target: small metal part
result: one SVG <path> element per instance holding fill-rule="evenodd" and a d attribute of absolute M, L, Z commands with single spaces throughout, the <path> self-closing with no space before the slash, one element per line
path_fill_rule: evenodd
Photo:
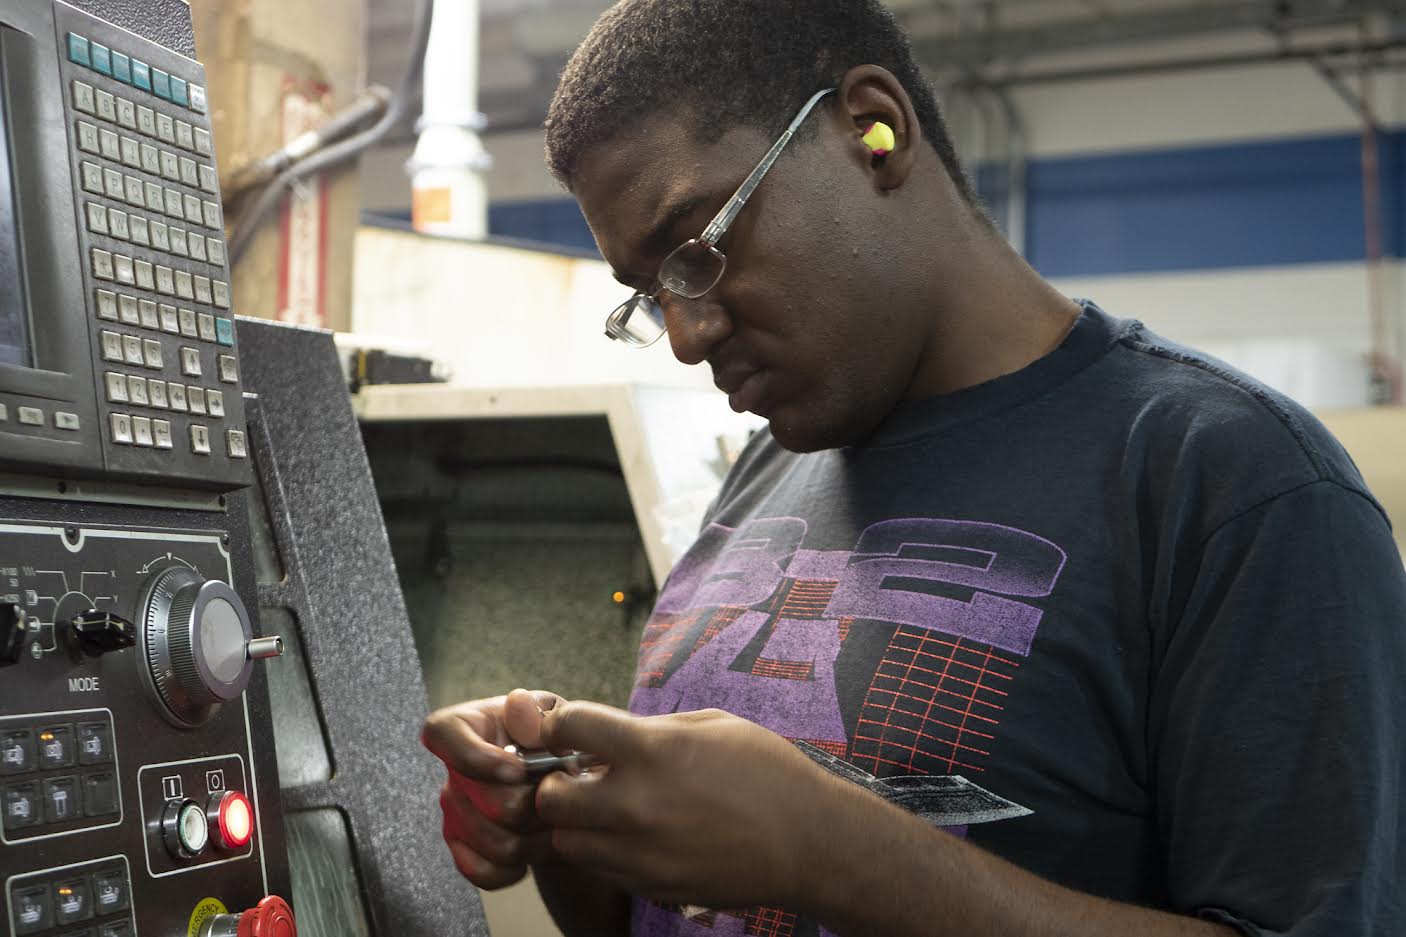
<path fill-rule="evenodd" d="M 597 757 L 588 753 L 574 752 L 560 757 L 546 750 L 521 750 L 513 745 L 505 746 L 505 751 L 518 755 L 522 762 L 529 778 L 540 778 L 558 770 L 577 775 L 588 768 L 601 764 Z"/>
<path fill-rule="evenodd" d="M 284 640 L 279 636 L 270 636 L 251 640 L 247 647 L 247 655 L 250 660 L 262 660 L 284 656 L 285 648 Z"/>

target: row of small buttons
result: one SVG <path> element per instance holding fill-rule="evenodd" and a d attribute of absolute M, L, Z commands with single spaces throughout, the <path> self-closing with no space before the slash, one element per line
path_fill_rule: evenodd
<path fill-rule="evenodd" d="M 116 444 L 169 450 L 173 448 L 172 426 L 169 421 L 113 412 L 110 416 L 113 440 Z M 191 424 L 189 428 L 191 451 L 198 455 L 210 455 L 212 450 L 209 427 L 201 424 Z M 247 439 L 245 433 L 239 430 L 227 430 L 226 435 L 226 446 L 229 457 L 233 459 L 243 459 L 247 457 Z"/>
<path fill-rule="evenodd" d="M 154 146 L 80 120 L 77 124 L 79 149 L 148 173 L 193 187 L 198 187 L 212 194 L 218 192 L 218 178 L 214 168 L 177 153 Z"/>
<path fill-rule="evenodd" d="M 124 866 L 99 867 L 91 876 L 64 870 L 55 881 L 16 885 L 12 893 L 13 916 L 16 934 L 28 937 L 57 926 L 64 926 L 90 920 L 94 918 L 126 913 L 130 908 L 130 882 Z M 126 918 L 102 924 L 99 934 L 103 937 L 130 937 L 133 933 L 130 921 Z M 91 937 L 93 930 L 78 932 L 86 937 Z"/>
<path fill-rule="evenodd" d="M 106 372 L 105 381 L 108 403 L 127 403 L 138 406 L 223 418 L 225 414 L 224 395 L 222 391 L 147 378 L 115 372 Z"/>
<path fill-rule="evenodd" d="M 71 62 L 151 93 L 158 97 L 200 113 L 205 113 L 207 109 L 206 89 L 160 69 L 77 34 L 70 32 L 67 36 L 68 57 Z"/>
<path fill-rule="evenodd" d="M 212 305 L 222 309 L 230 308 L 230 295 L 228 283 L 201 275 L 179 270 L 97 248 L 92 248 L 92 272 L 97 279 L 117 282 L 146 290 Z"/>
<path fill-rule="evenodd" d="M 78 764 L 88 766 L 113 762 L 111 725 L 105 722 L 79 723 L 76 728 L 72 725 L 50 726 L 37 729 L 24 728 L 0 731 L 0 775 L 24 774 L 37 770 L 48 770 L 66 768 Z"/>
<path fill-rule="evenodd" d="M 144 246 L 148 246 L 169 254 L 204 261 L 221 266 L 225 263 L 224 241 L 214 237 L 207 238 L 196 232 L 167 225 L 163 222 L 115 208 L 107 208 L 98 203 L 88 202 L 85 210 L 89 231 Z"/>
<path fill-rule="evenodd" d="M 158 139 L 204 156 L 213 156 L 212 138 L 209 131 L 132 101 L 75 79 L 71 85 L 75 110 L 141 133 L 150 138 Z"/>
<path fill-rule="evenodd" d="M 181 335 L 185 337 L 227 346 L 232 345 L 234 340 L 233 321 L 226 318 L 218 318 L 209 313 L 200 313 L 187 309 L 102 289 L 97 289 L 97 314 L 100 319 Z"/>
<path fill-rule="evenodd" d="M 47 415 L 43 409 L 30 406 L 18 406 L 16 410 L 16 416 L 19 423 L 26 426 L 43 427 L 47 426 Z M 54 413 L 54 424 L 55 428 L 68 431 L 79 431 L 81 423 L 80 418 L 74 413 L 58 411 Z M 9 421 L 9 407 L 5 404 L 0 402 L 0 425 Z"/>
<path fill-rule="evenodd" d="M 84 818 L 106 817 L 118 812 L 117 792 L 115 776 L 110 770 L 86 775 L 81 778 L 71 775 L 6 785 L 4 789 L 4 830 L 9 833 L 44 824 L 66 824 Z"/>
<path fill-rule="evenodd" d="M 145 182 L 136 176 L 126 175 L 113 169 L 106 169 L 95 163 L 84 161 L 81 165 L 81 181 L 85 191 L 125 202 L 136 207 L 163 213 L 169 217 L 201 225 L 217 231 L 222 231 L 220 208 L 215 202 L 206 200 L 149 182 Z"/>
<path fill-rule="evenodd" d="M 163 354 L 161 344 L 153 340 L 104 330 L 99 334 L 103 360 L 158 370 L 164 366 Z M 201 377 L 203 369 L 199 348 L 182 347 L 181 352 L 181 370 L 183 375 L 191 377 Z M 217 362 L 219 379 L 223 383 L 238 384 L 238 370 L 236 358 L 228 355 L 218 355 Z"/>

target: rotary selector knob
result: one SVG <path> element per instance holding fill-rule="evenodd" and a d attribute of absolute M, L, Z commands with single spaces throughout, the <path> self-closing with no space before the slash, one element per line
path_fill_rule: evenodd
<path fill-rule="evenodd" d="M 221 704 L 237 699 L 247 688 L 255 659 L 281 655 L 283 648 L 281 638 L 254 639 L 249 615 L 239 596 L 228 584 L 218 580 L 205 580 L 189 568 L 177 567 L 158 573 L 147 590 L 143 628 L 147 662 L 152 685 L 167 715 L 183 726 L 194 727 L 211 719 Z"/>

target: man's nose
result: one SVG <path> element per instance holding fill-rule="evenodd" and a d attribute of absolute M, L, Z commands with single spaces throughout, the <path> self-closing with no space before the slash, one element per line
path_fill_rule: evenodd
<path fill-rule="evenodd" d="M 715 346 L 730 336 L 733 329 L 731 321 L 722 304 L 707 296 L 696 300 L 690 300 L 664 290 L 658 300 L 664 312 L 668 336 L 675 358 L 687 365 L 695 365 L 706 361 Z"/>

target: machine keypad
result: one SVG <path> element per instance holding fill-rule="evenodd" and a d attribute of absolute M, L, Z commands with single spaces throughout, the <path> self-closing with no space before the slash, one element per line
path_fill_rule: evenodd
<path fill-rule="evenodd" d="M 120 855 L 78 865 L 16 876 L 8 885 L 9 922 L 0 921 L 0 927 L 9 926 L 17 937 L 75 937 L 80 934 L 84 937 L 130 937 L 135 934 L 131 896 L 132 885 L 128 865 Z M 85 928 L 74 932 L 73 927 Z"/>
<path fill-rule="evenodd" d="M 110 717 L 105 713 L 91 712 L 65 716 L 0 718 L 0 808 L 0 831 L 6 844 L 39 835 L 70 832 L 112 823 L 119 810 L 119 791 L 116 778 L 114 736 Z"/>

